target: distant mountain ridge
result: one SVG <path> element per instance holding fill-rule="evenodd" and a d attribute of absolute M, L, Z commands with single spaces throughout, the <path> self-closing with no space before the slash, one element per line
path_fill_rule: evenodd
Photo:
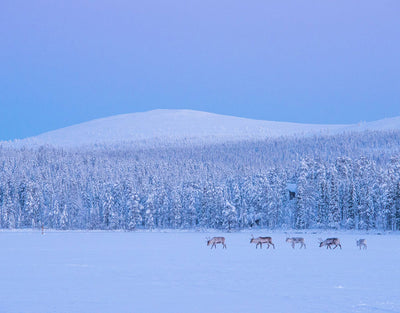
<path fill-rule="evenodd" d="M 97 144 L 116 144 L 126 142 L 157 142 L 172 143 L 187 140 L 214 143 L 228 141 L 251 140 L 262 140 L 268 138 L 274 138 L 282 136 L 299 136 L 339 134 L 343 132 L 352 131 L 379 130 L 400 130 L 400 117 L 391 118 L 370 122 L 366 122 L 355 124 L 337 125 L 306 124 L 283 122 L 278 122 L 250 119 L 191 110 L 164 110 L 160 109 L 146 112 L 118 115 L 91 121 L 44 133 L 38 136 L 14 141 L 13 143 L 19 145 L 50 145 L 66 147 L 76 147 Z"/>

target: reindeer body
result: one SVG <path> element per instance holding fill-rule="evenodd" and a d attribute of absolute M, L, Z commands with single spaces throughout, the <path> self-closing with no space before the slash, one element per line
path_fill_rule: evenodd
<path fill-rule="evenodd" d="M 367 246 L 366 239 L 360 239 L 356 241 L 356 245 L 360 248 L 360 251 L 363 246 L 363 249 L 367 249 Z"/>
<path fill-rule="evenodd" d="M 331 246 L 331 245 L 335 245 L 334 249 L 338 246 L 342 249 L 339 238 L 327 238 L 327 239 L 323 241 L 321 239 L 320 246 L 318 247 L 327 246 L 327 249 L 332 249 Z"/>
<path fill-rule="evenodd" d="M 300 237 L 292 237 L 290 238 L 286 238 L 286 242 L 292 243 L 291 244 L 291 245 L 294 250 L 296 242 L 297 243 L 298 243 L 302 244 L 300 246 L 300 250 L 302 247 L 306 248 L 305 241 L 304 243 L 304 238 Z"/>
<path fill-rule="evenodd" d="M 275 250 L 275 246 L 272 242 L 272 238 L 270 237 L 259 237 L 255 238 L 253 237 L 250 241 L 250 243 L 256 243 L 256 248 L 257 250 L 259 244 L 261 249 L 263 243 L 268 245 L 267 248 L 267 249 L 272 245 Z"/>
<path fill-rule="evenodd" d="M 211 245 L 211 250 L 214 246 L 215 248 L 216 250 L 216 245 L 218 244 L 222 244 L 223 248 L 227 249 L 226 248 L 225 239 L 224 237 L 214 237 L 208 240 L 207 241 L 207 246 Z"/>

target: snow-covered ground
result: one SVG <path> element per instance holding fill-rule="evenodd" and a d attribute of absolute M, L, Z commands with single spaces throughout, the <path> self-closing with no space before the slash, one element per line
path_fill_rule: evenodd
<path fill-rule="evenodd" d="M 134 142 L 141 145 L 150 145 L 161 142 L 166 143 L 188 142 L 197 143 L 212 143 L 243 140 L 263 140 L 267 138 L 274 138 L 284 136 L 299 136 L 337 134 L 352 131 L 379 130 L 400 130 L 400 117 L 380 120 L 375 122 L 341 125 L 306 124 L 257 120 L 190 110 L 152 110 L 154 111 L 118 115 L 95 120 L 48 132 L 37 136 L 14 142 L 15 145 L 52 145 L 66 147 L 73 147 L 96 144 L 116 144 L 126 142 Z"/>
<path fill-rule="evenodd" d="M 172 232 L 48 232 L 44 235 L 33 231 L 17 231 L 13 232 L 0 232 L 0 312 L 13 313 L 45 313 L 50 312 L 71 313 L 108 312 L 112 313 L 135 312 L 186 312 L 230 312 L 305 312 L 400 312 L 400 238 L 398 234 L 372 235 L 358 235 L 347 233 L 304 234 L 307 250 L 292 249 L 285 241 L 285 234 L 281 232 L 254 232 L 254 236 L 271 234 L 277 249 L 257 249 L 249 243 L 250 233 L 223 233 L 227 241 L 227 249 L 210 250 L 205 243 L 205 237 L 221 233 Z M 329 250 L 318 247 L 317 237 L 339 236 L 344 249 Z M 355 245 L 355 239 L 365 237 L 368 242 L 368 249 L 360 251 Z"/>

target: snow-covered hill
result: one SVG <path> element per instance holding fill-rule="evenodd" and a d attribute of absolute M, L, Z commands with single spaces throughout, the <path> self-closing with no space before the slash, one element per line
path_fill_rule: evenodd
<path fill-rule="evenodd" d="M 119 115 L 91 121 L 45 133 L 38 136 L 21 140 L 14 142 L 22 145 L 45 144 L 60 146 L 76 146 L 107 143 L 134 142 L 178 142 L 184 140 L 207 142 L 214 142 L 233 141 L 251 139 L 264 139 L 269 137 L 290 136 L 304 136 L 316 134 L 335 134 L 346 131 L 380 130 L 391 129 L 400 129 L 400 117 L 382 120 L 374 122 L 349 125 L 331 125 L 305 124 L 256 120 L 189 110 L 155 110 L 147 112 Z"/>

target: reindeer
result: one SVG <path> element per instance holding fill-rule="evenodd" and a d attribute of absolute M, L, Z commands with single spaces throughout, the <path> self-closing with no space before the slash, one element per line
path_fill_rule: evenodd
<path fill-rule="evenodd" d="M 306 247 L 306 245 L 304 241 L 304 238 L 300 237 L 292 237 L 290 238 L 286 238 L 286 242 L 292 243 L 291 244 L 291 245 L 294 250 L 296 242 L 297 243 L 298 243 L 302 244 L 300 245 L 300 249 L 304 246 L 305 249 Z"/>
<path fill-rule="evenodd" d="M 319 238 L 320 243 L 319 247 L 325 246 L 326 244 L 327 248 L 332 249 L 331 246 L 331 245 L 335 245 L 334 249 L 338 246 L 342 249 L 339 238 L 328 238 L 325 240 L 321 240 L 323 239 Z"/>
<path fill-rule="evenodd" d="M 256 250 L 259 244 L 261 249 L 262 249 L 262 244 L 264 243 L 268 245 L 267 248 L 268 250 L 271 244 L 275 250 L 275 246 L 272 242 L 272 238 L 270 237 L 260 237 L 254 238 L 252 234 L 252 237 L 250 241 L 250 243 L 256 243 Z"/>
<path fill-rule="evenodd" d="M 225 242 L 225 238 L 223 237 L 215 237 L 211 238 L 207 238 L 207 246 L 211 245 L 211 250 L 214 246 L 216 250 L 216 245 L 220 243 L 221 245 L 222 243 L 223 248 L 227 249 Z"/>
<path fill-rule="evenodd" d="M 356 240 L 356 244 L 358 248 L 359 247 L 361 251 L 362 246 L 364 248 L 362 249 L 367 249 L 367 246 L 366 239 L 358 239 L 360 240 Z"/>

